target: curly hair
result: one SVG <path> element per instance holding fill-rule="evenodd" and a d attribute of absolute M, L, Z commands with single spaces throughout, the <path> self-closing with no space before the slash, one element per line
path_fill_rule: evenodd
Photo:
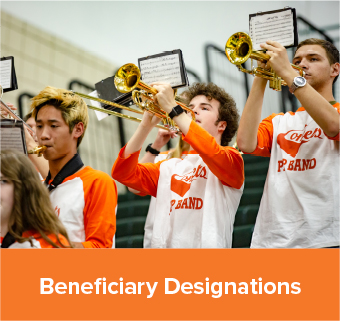
<path fill-rule="evenodd" d="M 295 53 L 296 55 L 297 50 L 303 46 L 308 45 L 318 45 L 325 49 L 329 63 L 332 65 L 338 62 L 339 64 L 339 50 L 330 42 L 323 39 L 313 38 L 309 38 L 300 42 L 296 49 Z M 334 78 L 333 83 L 334 84 L 338 78 L 339 75 Z"/>
<path fill-rule="evenodd" d="M 79 146 L 83 138 L 89 121 L 88 110 L 87 106 L 84 100 L 79 96 L 70 91 L 49 86 L 42 90 L 39 94 L 32 98 L 31 109 L 32 116 L 37 120 L 37 115 L 39 111 L 43 106 L 47 105 L 51 105 L 60 110 L 61 110 L 62 116 L 64 120 L 69 127 L 70 133 L 72 132 L 75 125 L 81 122 L 84 124 L 84 130 L 83 134 L 79 137 L 77 143 L 77 147 Z"/>
<path fill-rule="evenodd" d="M 14 200 L 12 212 L 10 216 L 8 226 L 10 234 L 20 243 L 29 241 L 33 247 L 32 239 L 28 237 L 22 237 L 23 233 L 30 230 L 34 230 L 38 232 L 44 240 L 54 247 L 71 247 L 67 244 L 62 244 L 59 235 L 63 235 L 67 240 L 69 244 L 71 244 L 65 228 L 54 212 L 47 189 L 40 180 L 37 172 L 30 160 L 23 154 L 10 150 L 2 150 L 0 156 L 1 174 L 14 185 Z M 46 235 L 54 234 L 61 246 L 55 243 Z"/>
<path fill-rule="evenodd" d="M 189 103 L 195 96 L 201 95 L 205 95 L 209 100 L 216 99 L 220 104 L 219 109 L 219 113 L 218 118 L 215 124 L 216 125 L 221 121 L 226 121 L 227 125 L 226 128 L 222 134 L 221 141 L 221 146 L 227 146 L 234 136 L 237 130 L 238 126 L 239 118 L 239 114 L 234 99 L 223 89 L 212 83 L 195 83 L 186 90 L 182 94 Z"/>

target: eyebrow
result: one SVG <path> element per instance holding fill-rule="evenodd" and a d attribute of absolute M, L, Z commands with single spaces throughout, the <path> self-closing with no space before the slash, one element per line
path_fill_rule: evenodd
<path fill-rule="evenodd" d="M 59 120 L 51 119 L 49 120 L 47 120 L 47 122 L 52 123 L 60 123 L 60 121 Z M 37 118 L 36 123 L 40 123 L 43 121 L 40 119 L 38 119 Z"/>
<path fill-rule="evenodd" d="M 308 56 L 306 57 L 317 56 L 322 57 L 320 54 L 316 53 L 313 53 L 305 55 Z M 302 58 L 299 56 L 295 56 L 293 59 L 293 60 L 300 59 Z"/>
<path fill-rule="evenodd" d="M 212 107 L 212 105 L 208 103 L 201 103 L 198 105 L 206 105 Z M 189 104 L 188 107 L 190 107 L 195 106 L 193 104 Z"/>

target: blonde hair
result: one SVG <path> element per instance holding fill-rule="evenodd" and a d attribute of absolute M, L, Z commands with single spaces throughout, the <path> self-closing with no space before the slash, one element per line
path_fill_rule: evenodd
<path fill-rule="evenodd" d="M 186 142 L 180 137 L 179 141 L 175 148 L 171 149 L 169 152 L 167 159 L 175 158 L 179 158 L 181 157 L 183 152 L 185 151 L 189 151 L 190 147 L 190 144 Z"/>
<path fill-rule="evenodd" d="M 58 235 L 63 235 L 67 240 L 69 244 L 71 244 L 65 228 L 54 212 L 47 189 L 40 180 L 37 172 L 30 160 L 26 156 L 15 151 L 1 151 L 0 158 L 1 173 L 14 185 L 14 202 L 12 212 L 10 216 L 8 225 L 9 233 L 20 243 L 28 241 L 33 245 L 31 237 L 22 237 L 22 234 L 27 231 L 34 230 L 38 232 L 44 240 L 54 247 L 72 247 L 67 244 L 63 244 Z M 52 241 L 47 235 L 54 234 L 57 240 L 61 246 Z"/>
<path fill-rule="evenodd" d="M 87 106 L 84 100 L 79 96 L 70 91 L 49 86 L 42 90 L 39 94 L 32 98 L 31 109 L 32 115 L 36 121 L 39 110 L 46 105 L 51 105 L 60 110 L 61 110 L 62 116 L 64 120 L 69 127 L 71 133 L 75 125 L 82 122 L 84 126 L 84 130 L 83 134 L 79 137 L 77 143 L 77 147 L 79 146 L 83 138 L 89 121 L 88 110 Z"/>

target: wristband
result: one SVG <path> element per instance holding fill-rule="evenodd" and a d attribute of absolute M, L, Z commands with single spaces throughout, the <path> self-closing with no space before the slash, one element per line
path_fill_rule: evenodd
<path fill-rule="evenodd" d="M 159 155 L 160 151 L 157 150 L 151 147 L 152 143 L 151 143 L 146 147 L 145 151 L 148 152 L 149 152 L 154 155 Z"/>
<path fill-rule="evenodd" d="M 178 106 L 175 106 L 169 114 L 169 117 L 172 119 L 177 116 L 184 112 L 183 108 L 181 106 L 177 105 Z"/>

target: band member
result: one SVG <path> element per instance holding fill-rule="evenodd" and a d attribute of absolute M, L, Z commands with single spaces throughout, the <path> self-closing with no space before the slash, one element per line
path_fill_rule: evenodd
<path fill-rule="evenodd" d="M 106 174 L 83 164 L 81 158 L 77 153 L 77 149 L 83 139 L 88 122 L 88 111 L 84 100 L 77 95 L 69 91 L 52 87 L 47 87 L 31 100 L 32 114 L 36 121 L 36 132 L 39 144 L 47 147 L 43 155 L 49 164 L 49 173 L 45 181 L 50 191 L 50 195 L 54 210 L 66 228 L 74 247 L 97 248 L 109 248 L 113 246 L 113 241 L 116 225 L 115 215 L 117 203 L 117 190 L 115 182 Z"/>
<path fill-rule="evenodd" d="M 335 102 L 331 87 L 339 74 L 339 51 L 330 42 L 312 38 L 299 43 L 292 62 L 305 71 L 305 77 L 298 77 L 289 62 L 286 49 L 276 41 L 269 41 L 261 45 L 271 57 L 267 64 L 287 83 L 290 89 L 302 105 L 295 113 L 273 114 L 260 122 L 262 104 L 267 80 L 256 77 L 242 115 L 237 137 L 238 146 L 244 152 L 262 156 L 271 157 L 268 173 L 252 240 L 251 247 L 262 248 L 315 248 L 339 246 L 339 103 Z"/>
<path fill-rule="evenodd" d="M 146 151 L 143 157 L 140 161 L 140 163 L 147 163 L 151 162 L 156 163 L 162 160 L 174 158 L 184 158 L 187 154 L 190 147 L 188 143 L 184 141 L 180 138 L 176 147 L 164 152 L 159 151 L 169 142 L 170 138 L 173 138 L 177 136 L 177 134 L 173 132 L 163 129 L 159 129 L 155 141 L 147 146 Z M 148 213 L 146 219 L 144 230 L 144 237 L 143 248 L 150 248 L 153 233 L 154 219 L 156 211 L 156 198 L 151 197 Z M 139 191 L 129 188 L 128 188 L 129 191 L 137 195 L 146 196 Z"/>
<path fill-rule="evenodd" d="M 42 184 L 34 167 L 24 154 L 21 154 L 15 151 L 6 151 L 2 150 L 0 154 L 1 175 L 0 180 L 1 232 L 0 244 L 2 248 L 49 248 L 70 247 L 70 242 L 68 238 L 66 230 L 55 214 L 51 204 L 47 190 Z"/>
<path fill-rule="evenodd" d="M 172 88 L 167 84 L 154 82 L 153 86 L 158 92 L 155 97 L 161 107 L 176 123 L 183 134 L 183 139 L 190 144 L 191 149 L 185 159 L 175 158 L 155 163 L 138 164 L 138 157 L 143 143 L 153 127 L 160 121 L 157 117 L 144 112 L 142 121 L 137 130 L 126 146 L 121 150 L 112 170 L 112 177 L 130 187 L 156 197 L 154 220 L 151 241 L 151 248 L 220 248 L 231 247 L 234 218 L 243 189 L 244 175 L 243 159 L 237 150 L 227 145 L 236 132 L 238 120 L 238 114 L 234 100 L 222 89 L 213 84 L 195 84 L 185 94 L 196 117 L 196 122 L 184 113 L 182 108 L 176 105 Z"/>

